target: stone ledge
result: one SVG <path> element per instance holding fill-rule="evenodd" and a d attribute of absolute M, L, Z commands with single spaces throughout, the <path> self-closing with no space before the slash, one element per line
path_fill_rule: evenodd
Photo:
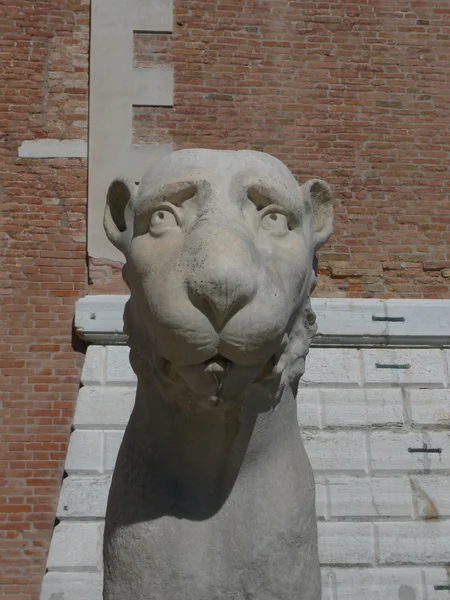
<path fill-rule="evenodd" d="M 343 520 L 368 521 L 400 520 L 410 522 L 417 522 L 450 519 L 450 481 L 446 474 L 407 473 L 406 466 L 403 473 L 391 472 L 381 475 L 347 474 L 344 469 L 330 471 L 324 475 L 319 472 L 316 476 L 316 507 L 317 517 L 322 521 L 334 522 Z M 64 479 L 56 513 L 57 518 L 61 521 L 92 521 L 104 519 L 111 480 L 111 474 L 97 474 L 85 475 L 76 473 Z"/>
<path fill-rule="evenodd" d="M 81 572 L 48 572 L 44 575 L 40 600 L 56 600 L 60 599 L 67 600 L 101 600 L 102 596 L 103 580 L 103 574 L 94 572 Z"/>
<path fill-rule="evenodd" d="M 445 567 L 420 567 L 401 567 L 351 568 L 322 568 L 322 600 L 375 600 L 385 600 L 389 598 L 408 598 L 405 594 L 409 593 L 409 598 L 426 598 L 430 600 L 442 597 L 437 595 L 446 592 L 436 592 L 435 585 L 448 585 L 448 575 Z M 68 600 L 102 600 L 102 574 L 85 572 L 49 572 L 44 576 L 41 600 L 54 600 L 59 597 Z M 422 592 L 427 594 L 422 596 Z"/>
<path fill-rule="evenodd" d="M 428 347 L 450 347 L 450 300 L 412 300 L 394 299 L 384 300 L 370 299 L 312 298 L 312 305 L 317 317 L 319 331 L 313 342 L 313 346 L 387 346 Z M 124 306 L 129 296 L 123 295 L 85 296 L 77 302 L 75 313 L 75 329 L 78 335 L 87 342 L 98 344 L 117 344 L 121 345 L 126 343 L 122 318 Z"/>
<path fill-rule="evenodd" d="M 41 158 L 87 158 L 87 141 L 78 139 L 67 140 L 49 139 L 40 139 L 36 140 L 27 140 L 22 142 L 18 149 L 18 154 L 19 158 L 32 158 L 36 159 Z"/>

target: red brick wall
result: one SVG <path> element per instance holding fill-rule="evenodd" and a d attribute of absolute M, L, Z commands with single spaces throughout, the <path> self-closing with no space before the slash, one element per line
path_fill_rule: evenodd
<path fill-rule="evenodd" d="M 251 148 L 272 153 L 287 163 L 301 181 L 317 175 L 332 184 L 335 192 L 336 221 L 334 238 L 321 253 L 321 276 L 318 291 L 326 295 L 450 298 L 450 172 L 450 5 L 448 0 L 296 0 L 221 0 L 209 1 L 175 0 L 175 28 L 171 48 L 165 35 L 140 39 L 138 55 L 145 67 L 162 60 L 164 43 L 175 67 L 176 93 L 174 110 L 145 108 L 145 119 L 135 118 L 135 139 L 151 142 L 172 140 L 177 147 Z M 109 280 L 114 281 L 114 270 L 109 271 Z M 148 59 L 144 61 L 146 40 Z"/>
<path fill-rule="evenodd" d="M 287 163 L 301 181 L 317 175 L 327 180 L 335 189 L 336 207 L 335 235 L 321 255 L 323 290 L 339 291 L 352 296 L 450 297 L 450 248 L 450 169 L 450 6 L 448 0 L 330 0 L 326 1 L 236 0 L 197 2 L 177 0 L 173 57 L 176 75 L 176 105 L 171 130 L 176 146 L 207 146 L 221 148 L 254 148 L 274 154 Z"/>
<path fill-rule="evenodd" d="M 87 138 L 87 66 L 89 4 L 84 0 L 4 0 L 0 13 L 1 60 L 0 113 L 0 186 L 0 505 L 0 598 L 38 600 L 51 535 L 76 394 L 79 384 L 82 355 L 73 349 L 71 340 L 74 301 L 86 293 L 87 283 L 85 251 L 86 161 L 78 159 L 18 159 L 18 147 L 22 141 L 40 138 Z"/>
<path fill-rule="evenodd" d="M 134 116 L 135 141 L 174 142 L 176 147 L 253 148 L 275 154 L 288 164 L 301 181 L 319 175 L 334 185 L 336 201 L 336 229 L 332 241 L 322 253 L 319 292 L 352 296 L 449 297 L 450 258 L 448 244 L 450 223 L 448 162 L 450 141 L 450 6 L 447 0 L 331 0 L 324 2 L 276 0 L 225 0 L 207 1 L 175 0 L 174 36 L 140 35 L 135 44 L 135 64 L 146 67 L 167 60 L 175 65 L 176 93 L 174 109 L 137 109 Z M 85 240 L 86 163 L 78 159 L 17 159 L 20 142 L 36 138 L 86 139 L 89 0 L 3 0 L 0 25 L 4 51 L 1 56 L 0 119 L 1 140 L 0 207 L 1 414 L 0 465 L 0 598 L 37 600 L 52 528 L 82 358 L 71 343 L 74 300 L 87 292 Z M 91 261 L 90 276 L 96 290 L 119 290 L 119 268 L 104 261 Z"/>

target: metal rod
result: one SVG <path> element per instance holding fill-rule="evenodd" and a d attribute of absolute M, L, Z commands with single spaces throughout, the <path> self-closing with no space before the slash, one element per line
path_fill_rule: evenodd
<path fill-rule="evenodd" d="M 392 322 L 405 322 L 405 317 L 381 317 L 373 315 L 372 316 L 372 321 Z"/>
<path fill-rule="evenodd" d="M 434 588 L 435 590 L 440 591 L 438 590 L 445 591 L 443 590 L 448 591 L 446 590 L 450 591 L 450 585 L 435 585 Z"/>
<path fill-rule="evenodd" d="M 442 449 L 440 448 L 427 448 L 425 444 L 425 447 L 421 448 L 408 448 L 408 452 L 413 453 L 442 453 Z"/>
<path fill-rule="evenodd" d="M 411 365 L 407 363 L 403 364 L 392 364 L 376 363 L 375 366 L 379 369 L 401 369 L 405 370 L 410 369 Z"/>

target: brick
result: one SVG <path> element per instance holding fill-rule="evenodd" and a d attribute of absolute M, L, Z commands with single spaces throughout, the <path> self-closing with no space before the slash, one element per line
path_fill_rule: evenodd
<path fill-rule="evenodd" d="M 362 354 L 364 379 L 368 384 L 380 383 L 400 385 L 425 384 L 437 387 L 443 387 L 445 383 L 442 355 L 440 350 L 431 349 L 427 350 L 417 349 L 363 349 Z M 377 368 L 377 365 L 407 365 L 409 368 Z"/>
<path fill-rule="evenodd" d="M 359 389 L 338 388 L 330 390 L 326 389 L 321 391 L 323 401 L 324 427 L 374 426 L 400 425 L 403 423 L 403 408 L 402 395 L 400 389 Z"/>
<path fill-rule="evenodd" d="M 409 479 L 405 477 L 397 477 L 327 477 L 330 501 L 330 517 L 335 518 L 366 517 L 413 517 L 413 495 Z"/>
<path fill-rule="evenodd" d="M 63 483 L 57 507 L 56 516 L 61 520 L 69 518 L 86 519 L 104 518 L 111 479 L 110 476 L 93 477 L 91 476 L 77 476 L 73 475 L 66 478 Z"/>
<path fill-rule="evenodd" d="M 59 524 L 54 530 L 47 562 L 47 567 L 49 571 L 68 569 L 75 570 L 95 570 L 100 571 L 102 563 L 102 546 L 103 524 L 96 521 L 75 522 L 65 521 Z"/>
<path fill-rule="evenodd" d="M 319 553 L 321 564 L 326 565 L 342 564 L 355 565 L 372 564 L 374 558 L 371 525 L 367 523 L 340 523 L 318 522 L 319 540 Z"/>
<path fill-rule="evenodd" d="M 82 427 L 99 428 L 114 428 L 112 429 L 123 428 L 126 426 L 134 404 L 136 390 L 133 388 L 124 388 L 109 386 L 86 386 L 80 390 L 78 397 L 76 409 L 74 417 L 74 426 L 78 428 Z"/>
<path fill-rule="evenodd" d="M 359 351 L 352 349 L 322 348 L 311 348 L 311 349 L 306 361 L 306 371 L 301 381 L 307 385 L 334 384 L 360 384 Z"/>
<path fill-rule="evenodd" d="M 450 390 L 430 389 L 411 389 L 408 394 L 410 406 L 412 424 L 417 425 L 450 426 Z"/>
<path fill-rule="evenodd" d="M 382 564 L 434 564 L 439 563 L 444 564 L 450 562 L 450 520 L 448 521 L 406 522 L 387 522 L 375 524 L 379 547 L 379 557 Z"/>
<path fill-rule="evenodd" d="M 103 434 L 101 430 L 80 430 L 73 431 L 71 436 L 66 460 L 65 469 L 68 473 L 100 473 L 102 470 L 102 456 Z"/>
<path fill-rule="evenodd" d="M 364 433 L 358 432 L 314 433 L 310 431 L 304 431 L 302 436 L 304 444 L 314 470 L 317 472 L 328 472 L 332 471 L 362 473 L 366 472 L 366 456 L 365 437 Z"/>

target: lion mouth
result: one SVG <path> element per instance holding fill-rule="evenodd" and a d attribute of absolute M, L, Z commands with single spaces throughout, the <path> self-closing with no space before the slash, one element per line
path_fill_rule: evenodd
<path fill-rule="evenodd" d="M 166 360 L 164 371 L 167 378 L 173 383 L 184 384 L 198 397 L 207 399 L 210 405 L 216 406 L 239 398 L 250 385 L 272 379 L 276 374 L 276 369 L 279 359 L 275 354 L 265 363 L 248 366 L 241 365 L 230 360 L 218 352 L 211 358 L 198 364 L 187 366 L 180 366 Z"/>
<path fill-rule="evenodd" d="M 232 367 L 234 363 L 220 354 L 216 354 L 214 357 L 202 363 L 205 372 L 210 372 L 219 375 L 225 376 Z"/>

